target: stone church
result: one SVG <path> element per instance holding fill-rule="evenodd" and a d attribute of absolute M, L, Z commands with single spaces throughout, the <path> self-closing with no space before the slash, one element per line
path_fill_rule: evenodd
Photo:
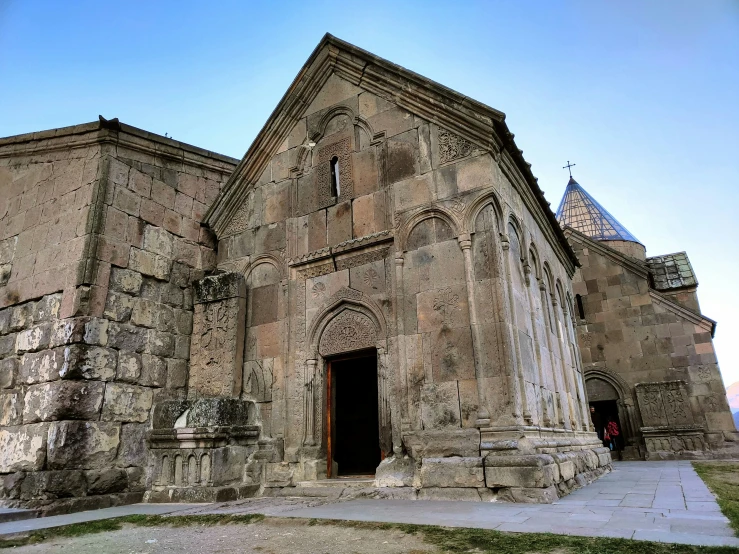
<path fill-rule="evenodd" d="M 0 503 L 38 507 L 48 514 L 148 500 L 154 502 L 227 500 L 259 495 L 355 495 L 386 498 L 493 500 L 549 503 L 611 470 L 611 454 L 593 430 L 587 395 L 618 412 L 634 456 L 713 452 L 732 436 L 711 344 L 712 323 L 694 309 L 694 285 L 673 287 L 669 261 L 634 260 L 638 243 L 604 243 L 566 220 L 561 228 L 506 124 L 504 114 L 327 34 L 316 48 L 241 161 L 109 120 L 0 139 Z M 630 308 L 614 297 L 617 276 Z M 667 406 L 682 393 L 681 416 Z M 657 352 L 641 367 L 649 339 Z M 640 336 L 652 324 L 656 335 Z"/>

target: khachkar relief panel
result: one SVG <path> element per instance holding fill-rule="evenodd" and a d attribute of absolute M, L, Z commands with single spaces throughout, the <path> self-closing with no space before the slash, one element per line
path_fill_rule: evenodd
<path fill-rule="evenodd" d="M 238 397 L 241 391 L 243 371 L 244 327 L 246 316 L 246 287 L 243 275 L 232 273 L 225 273 L 208 277 L 194 283 L 194 314 L 191 347 L 190 372 L 188 394 L 188 398 L 215 397 Z"/>
<path fill-rule="evenodd" d="M 438 135 L 439 139 L 439 149 L 440 163 L 442 164 L 468 156 L 472 153 L 475 146 L 465 139 L 440 127 Z"/>
<path fill-rule="evenodd" d="M 643 422 L 645 427 L 681 427 L 694 425 L 694 419 L 691 409 L 686 385 L 684 381 L 668 381 L 668 382 L 636 384 L 636 391 Z"/>
<path fill-rule="evenodd" d="M 333 204 L 334 200 L 331 188 L 331 159 L 338 158 L 338 183 L 339 193 L 337 201 L 341 202 L 353 198 L 353 179 L 351 149 L 351 139 L 348 137 L 318 149 L 318 165 L 316 171 L 316 185 L 318 192 L 319 207 L 324 207 Z"/>
<path fill-rule="evenodd" d="M 327 325 L 322 334 L 319 344 L 319 353 L 324 357 L 336 354 L 376 347 L 377 340 L 374 323 L 366 315 L 350 310 L 344 310 Z"/>

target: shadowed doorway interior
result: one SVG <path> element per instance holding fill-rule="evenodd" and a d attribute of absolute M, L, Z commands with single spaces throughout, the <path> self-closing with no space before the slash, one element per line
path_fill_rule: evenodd
<path fill-rule="evenodd" d="M 328 477 L 357 476 L 373 476 L 381 460 L 379 430 L 377 356 L 376 350 L 359 353 L 351 357 L 339 358 L 331 360 L 328 367 L 328 404 L 327 408 L 328 420 Z"/>

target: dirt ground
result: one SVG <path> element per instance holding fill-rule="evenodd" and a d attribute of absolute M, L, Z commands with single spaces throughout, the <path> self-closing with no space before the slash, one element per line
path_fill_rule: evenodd
<path fill-rule="evenodd" d="M 313 554 L 422 554 L 440 552 L 434 546 L 424 543 L 421 538 L 396 530 L 382 530 L 360 529 L 330 525 L 310 525 L 305 521 L 270 519 L 261 522 L 241 525 L 224 525 L 173 527 L 149 527 L 126 525 L 122 530 L 81 536 L 74 538 L 56 538 L 40 544 L 23 546 L 11 549 L 14 554 L 34 554 L 63 552 L 79 554 L 113 554 L 198 553 Z"/>

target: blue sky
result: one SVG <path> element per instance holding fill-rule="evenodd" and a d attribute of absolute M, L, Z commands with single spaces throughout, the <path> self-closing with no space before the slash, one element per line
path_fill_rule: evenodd
<path fill-rule="evenodd" d="M 739 3 L 733 0 L 684 0 L 445 2 L 346 2 L 312 1 L 290 2 L 55 2 L 0 0 L 0 137 L 96 120 L 98 114 L 228 155 L 241 157 L 323 34 L 328 32 L 505 112 L 510 129 L 555 209 L 567 183 L 566 160 L 575 161 L 574 177 L 647 247 L 649 256 L 686 250 L 698 275 L 702 312 L 719 322 L 715 342 L 726 385 L 739 380 L 739 293 L 733 280 L 739 273 L 739 219 Z"/>

